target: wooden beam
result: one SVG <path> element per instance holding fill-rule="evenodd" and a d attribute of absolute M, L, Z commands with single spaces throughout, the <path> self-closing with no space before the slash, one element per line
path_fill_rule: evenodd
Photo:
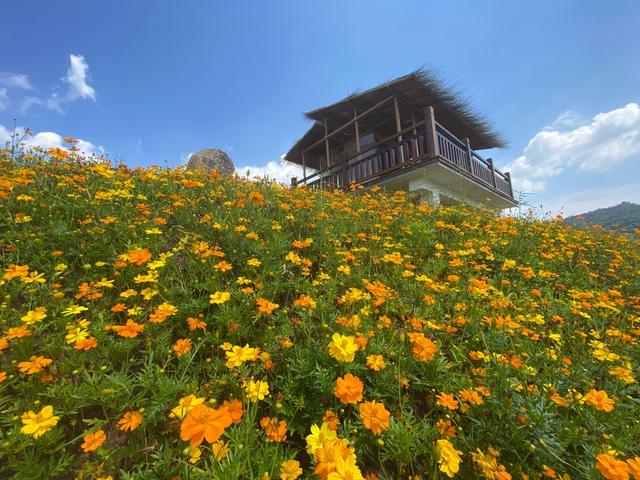
<path fill-rule="evenodd" d="M 302 154 L 303 176 L 303 178 L 306 178 L 306 159 L 304 151 Z"/>
<path fill-rule="evenodd" d="M 325 138 L 324 136 L 325 141 L 326 159 L 325 168 L 328 168 L 330 164 L 330 148 L 328 131 L 328 127 L 327 118 L 325 114 L 324 119 L 324 126 Z"/>
<path fill-rule="evenodd" d="M 505 172 L 503 175 L 508 182 L 509 188 L 509 193 L 511 198 L 513 198 L 513 191 L 511 179 L 510 172 Z"/>
<path fill-rule="evenodd" d="M 412 125 L 415 125 L 416 123 L 415 114 L 412 110 L 411 115 L 411 121 Z M 414 135 L 414 137 L 417 133 L 417 129 L 416 131 L 415 127 L 412 131 L 412 135 Z"/>
<path fill-rule="evenodd" d="M 401 121 L 397 96 L 394 96 L 394 107 L 395 115 L 396 127 L 396 131 L 399 132 L 402 130 Z M 402 141 L 402 135 L 398 136 L 398 142 Z"/>
<path fill-rule="evenodd" d="M 426 153 L 428 158 L 433 158 L 437 156 L 437 138 L 435 116 L 434 110 L 432 106 L 427 106 L 425 109 L 425 117 L 426 139 L 426 146 L 427 148 Z"/>
<path fill-rule="evenodd" d="M 493 184 L 494 189 L 497 189 L 496 180 L 496 176 L 492 158 L 487 158 L 487 164 L 489 165 L 489 169 L 491 174 L 492 186 Z"/>
<path fill-rule="evenodd" d="M 326 120 L 326 115 L 324 119 L 325 127 L 325 137 L 317 141 L 302 151 L 306 152 L 315 147 L 321 144 L 326 140 L 334 135 L 343 131 L 356 121 L 362 118 L 372 112 L 376 110 L 386 103 L 393 99 L 395 95 L 391 95 L 373 106 L 365 111 L 359 114 L 351 120 L 329 133 L 328 133 L 327 129 Z"/>
<path fill-rule="evenodd" d="M 473 159 L 473 152 L 471 148 L 470 141 L 468 137 L 467 137 L 463 139 L 463 143 L 465 144 L 468 161 L 468 166 L 469 166 L 468 170 L 469 172 L 473 172 L 473 168 L 474 164 Z"/>
<path fill-rule="evenodd" d="M 355 106 L 354 107 L 354 119 L 355 127 L 356 147 L 356 151 L 360 151 L 360 137 L 359 126 L 357 118 L 357 110 Z"/>

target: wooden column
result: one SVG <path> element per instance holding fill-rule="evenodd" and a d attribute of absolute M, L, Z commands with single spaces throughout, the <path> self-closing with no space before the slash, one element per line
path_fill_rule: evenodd
<path fill-rule="evenodd" d="M 356 152 L 359 152 L 361 148 L 360 141 L 360 136 L 359 125 L 357 117 L 357 109 L 354 105 L 354 123 L 355 127 L 356 147 Z M 347 161 L 345 157 L 345 185 L 348 181 L 348 173 L 347 164 L 346 166 Z"/>
<path fill-rule="evenodd" d="M 354 107 L 354 116 L 355 128 L 356 148 L 356 152 L 360 152 L 360 137 L 359 126 L 357 118 L 357 110 L 355 106 Z"/>
<path fill-rule="evenodd" d="M 465 143 L 468 162 L 468 166 L 467 171 L 474 173 L 473 172 L 473 152 L 471 148 L 469 138 L 464 138 L 463 141 Z"/>
<path fill-rule="evenodd" d="M 426 139 L 426 143 L 427 151 L 426 149 L 427 158 L 433 158 L 438 155 L 437 142 L 437 138 L 435 118 L 434 110 L 432 106 L 427 106 L 425 109 L 425 117 Z"/>
<path fill-rule="evenodd" d="M 497 190 L 496 182 L 494 165 L 493 164 L 493 160 L 490 158 L 488 158 L 487 161 L 491 175 L 492 184 L 495 190 L 496 188 Z"/>
<path fill-rule="evenodd" d="M 394 96 L 394 107 L 395 113 L 396 129 L 397 133 L 402 131 L 401 121 L 399 109 L 399 105 L 397 96 Z M 400 162 L 403 163 L 405 162 L 404 147 L 403 145 L 399 145 L 400 149 Z M 401 143 L 403 139 L 402 135 L 399 135 L 397 139 L 398 143 Z"/>
<path fill-rule="evenodd" d="M 513 192 L 511 180 L 510 174 L 509 172 L 505 172 L 504 175 L 508 182 L 509 188 L 509 192 L 512 199 L 513 197 Z"/>
<path fill-rule="evenodd" d="M 330 148 L 329 139 L 327 138 L 328 132 L 328 125 L 326 116 L 324 116 L 324 123 L 325 141 L 326 157 L 326 161 L 325 168 L 328 168 L 330 164 Z"/>
<path fill-rule="evenodd" d="M 414 125 L 416 124 L 415 113 L 413 112 L 412 111 L 411 116 L 412 125 Z M 417 128 L 413 128 L 412 133 L 413 136 L 417 135 Z"/>
<path fill-rule="evenodd" d="M 326 114 L 323 119 L 325 136 L 325 148 L 326 154 L 325 165 L 325 169 L 329 169 L 328 168 L 330 164 L 330 147 L 328 135 L 328 126 Z M 320 184 L 320 185 L 322 189 L 323 180 L 323 176 L 321 173 L 319 176 Z"/>
<path fill-rule="evenodd" d="M 398 100 L 396 95 L 394 98 L 395 122 L 396 120 L 396 131 L 399 132 L 402 130 L 401 123 L 399 108 Z M 398 142 L 402 142 L 402 135 L 398 135 Z"/>
<path fill-rule="evenodd" d="M 306 159 L 304 151 L 302 154 L 303 173 L 303 178 L 306 179 Z"/>

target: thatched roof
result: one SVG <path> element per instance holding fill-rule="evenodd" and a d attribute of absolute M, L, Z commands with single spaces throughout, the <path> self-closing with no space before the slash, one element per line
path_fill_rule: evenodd
<path fill-rule="evenodd" d="M 453 91 L 433 75 L 424 70 L 419 70 L 360 93 L 355 93 L 335 103 L 306 113 L 306 117 L 314 121 L 313 125 L 285 156 L 286 160 L 302 164 L 301 152 L 324 137 L 323 119 L 326 115 L 329 132 L 353 119 L 355 106 L 360 113 L 393 94 L 397 94 L 401 102 L 400 109 L 403 127 L 410 126 L 412 112 L 418 121 L 423 119 L 425 106 L 434 107 L 436 120 L 460 139 L 468 137 L 474 150 L 489 148 L 502 148 L 507 145 L 500 134 L 493 130 L 487 120 L 473 110 L 468 100 Z M 395 117 L 393 103 L 389 102 L 376 111 L 359 120 L 360 132 L 375 128 L 381 136 L 391 136 L 395 131 Z M 354 138 L 353 128 L 349 128 L 329 141 L 333 147 Z M 324 145 L 320 145 L 312 150 L 307 157 L 307 166 L 318 168 L 314 156 L 324 153 Z"/>

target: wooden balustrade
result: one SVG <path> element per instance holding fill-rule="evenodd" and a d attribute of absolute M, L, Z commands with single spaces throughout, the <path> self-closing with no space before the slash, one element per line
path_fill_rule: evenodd
<path fill-rule="evenodd" d="M 364 151 L 358 151 L 345 158 L 338 164 L 316 172 L 300 180 L 292 179 L 292 186 L 305 185 L 311 188 L 347 188 L 354 184 L 364 185 L 392 175 L 397 171 L 425 162 L 436 160 L 443 161 L 456 169 L 464 172 L 483 185 L 513 199 L 511 180 L 508 173 L 503 173 L 493 167 L 492 159 L 485 159 L 472 150 L 468 143 L 462 141 L 437 122 L 431 122 L 435 127 L 435 132 L 429 131 L 430 123 L 422 121 L 374 144 L 364 147 Z M 407 137 L 403 135 L 413 131 L 418 133 Z M 404 140 L 397 141 L 402 135 Z"/>

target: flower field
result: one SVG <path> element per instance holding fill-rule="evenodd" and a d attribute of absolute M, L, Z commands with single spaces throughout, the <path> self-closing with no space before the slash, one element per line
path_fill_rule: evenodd
<path fill-rule="evenodd" d="M 0 478 L 152 479 L 275 479 L 318 478 L 326 480 L 472 478 L 501 479 L 640 479 L 640 241 L 604 232 L 570 229 L 560 222 L 496 217 L 490 213 L 463 207 L 431 208 L 400 195 L 375 191 L 323 192 L 288 188 L 210 173 L 81 162 L 61 151 L 21 154 L 14 160 L 5 149 L 0 158 Z"/>

